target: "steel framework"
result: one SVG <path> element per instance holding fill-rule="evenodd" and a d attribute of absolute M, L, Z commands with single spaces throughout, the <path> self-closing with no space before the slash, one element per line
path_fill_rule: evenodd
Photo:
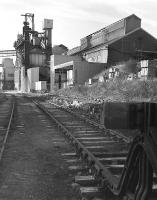
<path fill-rule="evenodd" d="M 0 57 L 11 57 L 16 56 L 16 51 L 14 50 L 0 50 Z"/>

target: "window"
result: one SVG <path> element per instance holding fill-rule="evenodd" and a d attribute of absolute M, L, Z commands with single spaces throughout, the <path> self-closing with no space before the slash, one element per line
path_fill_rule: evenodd
<path fill-rule="evenodd" d="M 141 72 L 142 77 L 143 76 L 147 76 L 148 74 L 148 67 L 142 67 Z"/>
<path fill-rule="evenodd" d="M 148 60 L 142 60 L 141 63 L 141 76 L 147 76 L 148 74 Z"/>

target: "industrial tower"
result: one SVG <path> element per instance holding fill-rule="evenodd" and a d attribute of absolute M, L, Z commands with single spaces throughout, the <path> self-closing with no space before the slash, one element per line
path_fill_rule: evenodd
<path fill-rule="evenodd" d="M 34 16 L 35 15 L 31 13 L 27 13 L 21 16 L 24 16 L 23 29 L 23 33 L 17 35 L 17 39 L 14 43 L 14 47 L 16 51 L 17 56 L 16 59 L 16 71 L 15 73 L 17 89 L 23 92 L 25 92 L 30 91 L 34 89 L 35 81 L 46 81 L 48 85 L 50 80 L 49 73 L 50 69 L 49 65 L 50 57 L 52 54 L 52 36 L 53 20 L 49 19 L 44 19 L 43 26 L 43 32 L 39 32 L 35 31 Z M 34 72 L 37 78 L 38 75 L 38 78 L 34 79 L 32 75 Z"/>

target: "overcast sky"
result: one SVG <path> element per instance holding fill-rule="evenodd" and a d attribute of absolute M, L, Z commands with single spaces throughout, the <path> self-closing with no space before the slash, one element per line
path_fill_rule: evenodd
<path fill-rule="evenodd" d="M 54 19 L 54 26 L 52 34 L 52 41 L 53 45 L 60 44 L 65 44 L 68 48 L 72 48 L 79 45 L 81 38 L 106 26 L 131 14 L 135 14 L 142 19 L 142 27 L 147 31 L 157 37 L 157 0 L 0 0 L 0 24 L 1 28 L 0 35 L 0 50 L 9 49 L 13 49 L 13 43 L 16 39 L 17 33 L 22 33 L 22 29 L 23 23 L 24 18 L 19 15 L 27 13 L 35 13 L 35 29 L 38 31 L 42 31 L 42 22 L 44 18 Z"/>

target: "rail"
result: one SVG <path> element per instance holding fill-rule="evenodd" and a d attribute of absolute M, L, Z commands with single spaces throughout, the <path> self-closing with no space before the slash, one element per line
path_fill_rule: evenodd
<path fill-rule="evenodd" d="M 66 108 L 62 107 L 64 106 L 58 105 L 56 104 L 51 102 L 51 104 L 63 110 L 68 112 L 77 117 L 84 120 L 92 125 L 97 127 L 104 131 L 110 131 L 110 134 L 118 136 L 124 140 L 125 142 L 129 143 L 133 140 L 132 139 L 125 136 L 119 132 L 118 131 L 106 129 L 105 126 L 98 123 L 88 118 L 87 117 L 87 116 L 82 115 L 72 111 L 70 109 Z"/>
<path fill-rule="evenodd" d="M 128 152 L 126 155 L 126 160 L 123 169 L 119 178 L 113 175 L 109 168 L 104 165 L 99 157 L 97 157 L 94 153 L 89 150 L 89 146 L 87 146 L 75 136 L 71 130 L 69 130 L 62 121 L 57 119 L 53 113 L 48 110 L 42 105 L 36 101 L 33 102 L 48 115 L 51 119 L 55 121 L 62 130 L 65 135 L 75 147 L 78 154 L 83 160 L 87 162 L 90 167 L 93 171 L 94 175 L 99 178 L 101 186 L 109 189 L 112 193 L 114 195 L 119 198 L 123 198 L 124 197 L 129 200 L 144 200 L 151 199 L 151 195 L 154 194 L 156 198 L 157 196 L 156 188 L 154 191 L 153 188 L 153 184 L 157 185 L 156 175 L 157 165 L 157 147 L 155 143 L 151 134 L 147 138 L 141 135 L 134 138 L 131 144 Z M 117 143 L 118 146 L 121 141 L 121 144 L 128 144 L 130 140 L 126 138 L 123 138 L 121 134 L 116 135 L 116 132 L 112 133 L 112 131 L 108 130 L 96 123 L 82 116 L 60 106 L 53 104 L 53 106 L 59 109 L 68 113 L 78 118 L 83 120 L 87 123 L 98 128 L 99 129 L 104 132 L 104 137 L 108 138 L 112 136 L 117 137 L 117 139 L 111 141 Z M 112 151 L 111 153 L 111 160 L 112 158 Z M 105 157 L 105 151 L 104 154 Z"/>
<path fill-rule="evenodd" d="M 2 146 L 0 150 L 0 160 L 1 162 L 4 151 L 7 140 L 10 130 L 13 117 L 14 113 L 15 103 L 14 98 L 13 96 L 13 100 L 11 109 L 11 113 L 10 113 L 8 125 L 6 131 L 3 142 L 2 141 Z"/>

